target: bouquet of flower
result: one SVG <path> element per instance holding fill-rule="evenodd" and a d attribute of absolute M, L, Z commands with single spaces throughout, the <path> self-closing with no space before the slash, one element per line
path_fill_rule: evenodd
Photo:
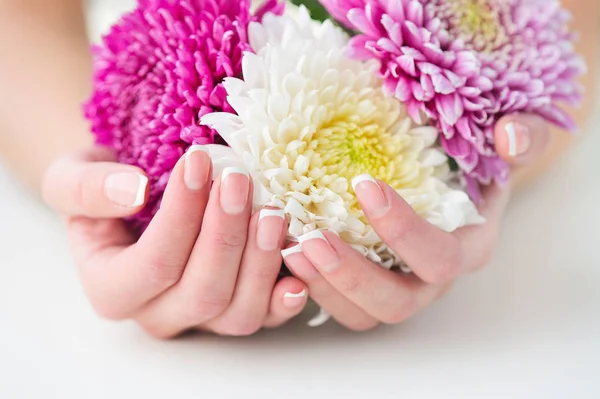
<path fill-rule="evenodd" d="M 308 1 L 311 10 L 276 0 L 267 0 L 255 8 L 250 0 L 139 0 L 136 9 L 122 18 L 95 49 L 95 91 L 85 110 L 98 143 L 113 148 L 122 162 L 139 166 L 149 175 L 151 191 L 147 207 L 129 222 L 141 233 L 157 210 L 170 174 L 179 158 L 194 144 L 205 145 L 214 163 L 215 176 L 228 166 L 245 168 L 255 181 L 255 207 L 270 205 L 284 210 L 290 221 L 288 235 L 290 242 L 311 231 L 320 229 L 332 231 L 373 261 L 390 268 L 402 263 L 385 245 L 369 225 L 357 201 L 351 184 L 372 176 L 389 184 L 427 221 L 449 232 L 464 226 L 484 222 L 477 212 L 481 186 L 505 183 L 510 172 L 495 150 L 493 127 L 503 115 L 520 112 L 534 113 L 563 128 L 574 129 L 574 123 L 558 104 L 577 104 L 584 92 L 575 79 L 585 71 L 585 65 L 573 48 L 574 35 L 567 29 L 570 16 L 556 0 L 334 0 Z"/>

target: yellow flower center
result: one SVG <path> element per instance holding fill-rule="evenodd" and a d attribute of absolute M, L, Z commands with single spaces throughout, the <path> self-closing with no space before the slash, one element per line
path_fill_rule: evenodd
<path fill-rule="evenodd" d="M 396 124 L 386 127 L 385 112 L 376 112 L 367 118 L 356 115 L 339 114 L 327 123 L 321 126 L 313 136 L 307 146 L 319 157 L 321 165 L 327 176 L 341 177 L 350 182 L 353 178 L 363 174 L 368 174 L 387 183 L 395 189 L 399 190 L 420 187 L 424 179 L 432 173 L 432 168 L 423 168 L 418 159 L 419 155 L 424 147 L 422 139 L 410 134 L 400 134 L 398 130 L 405 128 Z M 356 201 L 352 201 L 352 209 L 361 209 Z M 329 180 L 323 185 L 329 185 Z"/>

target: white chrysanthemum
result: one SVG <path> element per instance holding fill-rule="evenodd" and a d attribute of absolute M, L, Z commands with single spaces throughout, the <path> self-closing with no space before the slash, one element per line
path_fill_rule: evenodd
<path fill-rule="evenodd" d="M 297 18 L 266 16 L 262 24 L 254 23 L 249 28 L 250 43 L 257 54 L 245 54 L 243 60 L 243 79 L 228 79 L 225 83 L 229 102 L 239 115 L 220 113 L 204 116 L 201 123 L 214 127 L 232 148 L 209 148 L 218 164 L 238 158 L 252 175 L 256 185 L 255 206 L 273 205 L 285 209 L 291 220 L 289 232 L 291 240 L 317 228 L 334 232 L 374 261 L 389 267 L 396 260 L 368 223 L 352 191 L 351 182 L 355 176 L 369 174 L 391 185 L 423 218 L 449 232 L 465 225 L 482 222 L 474 205 L 463 192 L 450 189 L 442 180 L 447 164 L 447 157 L 434 147 L 438 134 L 433 127 L 414 126 L 401 103 L 384 93 L 382 79 L 378 77 L 377 64 L 354 61 L 344 54 L 349 37 L 328 20 L 316 29 L 306 10 L 302 7 Z"/>

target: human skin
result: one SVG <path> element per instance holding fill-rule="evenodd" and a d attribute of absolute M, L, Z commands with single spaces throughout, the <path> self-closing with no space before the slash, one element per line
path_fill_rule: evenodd
<path fill-rule="evenodd" d="M 400 198 L 385 190 L 383 210 L 365 210 L 381 237 L 411 263 L 416 277 L 407 280 L 374 267 L 328 235 L 307 241 L 285 261 L 296 276 L 275 283 L 276 265 L 282 258 L 278 250 L 258 251 L 259 214 L 252 216 L 246 206 L 240 214 L 227 215 L 220 200 L 219 183 L 209 191 L 204 180 L 200 189 L 190 188 L 186 181 L 186 165 L 197 165 L 193 173 L 207 177 L 211 165 L 201 150 L 181 160 L 169 184 L 167 198 L 154 224 L 138 242 L 117 219 L 137 212 L 146 200 L 141 170 L 115 163 L 110 152 L 92 147 L 92 137 L 82 116 L 80 105 L 90 92 L 91 63 L 80 0 L 0 0 L 0 54 L 11 54 L 0 63 L 0 155 L 11 170 L 33 191 L 41 191 L 49 204 L 65 217 L 84 286 L 95 308 L 101 315 L 113 319 L 134 318 L 152 335 L 166 339 L 190 328 L 232 335 L 248 335 L 263 327 L 279 326 L 300 312 L 306 301 L 305 290 L 339 322 L 354 330 L 365 330 L 381 323 L 399 323 L 442 295 L 459 275 L 484 267 L 494 248 L 500 219 L 512 192 L 525 186 L 553 164 L 575 139 L 571 136 L 550 128 L 542 121 L 529 115 L 513 115 L 502 120 L 496 128 L 498 152 L 515 167 L 509 191 L 489 190 L 484 213 L 490 221 L 485 227 L 464 229 L 452 235 L 442 234 L 417 220 Z M 577 46 L 595 72 L 597 58 L 595 40 L 598 34 L 598 3 L 594 1 L 569 0 L 564 3 L 573 11 L 582 37 Z M 510 123 L 525 135 L 519 141 L 520 154 L 511 154 L 505 126 Z M 364 198 L 380 195 L 383 183 L 374 184 L 362 183 L 356 192 L 364 205 L 372 203 Z M 422 242 L 415 253 L 406 249 L 404 241 L 415 240 L 413 232 L 427 231 L 427 250 Z M 214 215 L 233 227 L 228 231 L 205 227 L 205 215 Z M 582 126 L 595 98 L 589 94 L 582 108 L 571 111 Z M 234 192 L 247 192 L 247 182 L 237 174 L 228 188 Z M 337 259 L 330 263 L 345 266 L 334 270 L 316 261 L 332 250 Z M 214 266 L 225 259 L 230 274 L 218 278 Z M 591 73 L 581 80 L 589 92 L 595 85 L 595 73 Z M 386 292 L 386 302 L 374 304 L 370 291 Z M 433 247 L 444 256 L 444 263 L 427 257 Z M 100 265 L 106 268 L 105 276 L 90 272 Z M 166 232 L 178 231 L 177 240 L 170 240 Z M 240 307 L 239 291 L 248 297 Z M 380 220 L 395 220 L 394 228 Z M 117 290 L 128 295 L 112 295 Z M 112 181 L 112 192 L 105 186 Z M 107 178 L 120 174 L 121 179 Z"/>

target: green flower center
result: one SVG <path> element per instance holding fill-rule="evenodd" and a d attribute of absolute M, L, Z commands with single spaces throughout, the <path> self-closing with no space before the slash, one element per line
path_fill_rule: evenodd
<path fill-rule="evenodd" d="M 315 138 L 315 152 L 319 153 L 324 164 L 327 168 L 328 174 L 335 174 L 351 178 L 363 174 L 370 174 L 376 176 L 387 175 L 387 167 L 390 163 L 391 156 L 390 152 L 391 136 L 387 134 L 377 125 L 360 126 L 355 123 L 343 121 L 335 122 L 330 126 L 324 127 L 318 131 Z"/>
<path fill-rule="evenodd" d="M 368 174 L 389 184 L 397 190 L 411 188 L 420 185 L 423 171 L 417 158 L 420 150 L 414 151 L 424 146 L 421 140 L 407 134 L 397 134 L 386 129 L 376 123 L 361 124 L 360 121 L 350 119 L 334 120 L 319 129 L 309 142 L 309 146 L 319 157 L 327 175 L 343 177 L 350 181 L 355 177 L 364 174 Z"/>
<path fill-rule="evenodd" d="M 506 36 L 499 17 L 502 11 L 503 6 L 496 1 L 486 0 L 447 0 L 446 6 L 441 8 L 441 18 L 450 21 L 449 30 L 456 36 L 464 40 L 475 49 L 479 51 L 491 51 L 498 46 L 504 43 Z"/>

